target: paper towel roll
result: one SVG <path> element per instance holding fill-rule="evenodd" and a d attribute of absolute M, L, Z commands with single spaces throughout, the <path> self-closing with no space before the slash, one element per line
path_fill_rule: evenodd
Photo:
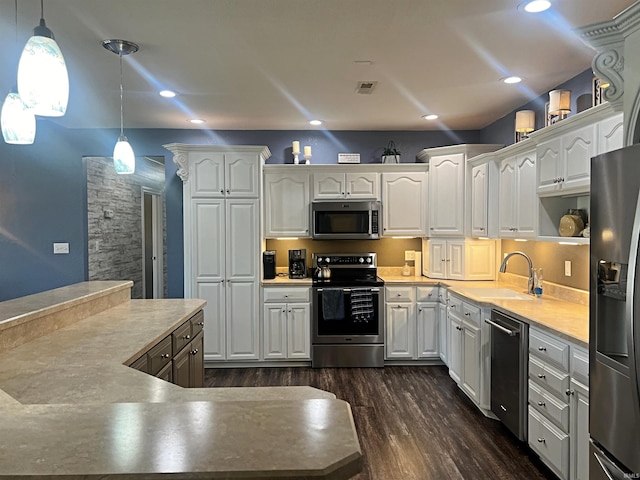
<path fill-rule="evenodd" d="M 415 251 L 415 258 L 414 262 L 415 270 L 414 276 L 421 276 L 422 274 L 422 253 L 418 251 Z"/>

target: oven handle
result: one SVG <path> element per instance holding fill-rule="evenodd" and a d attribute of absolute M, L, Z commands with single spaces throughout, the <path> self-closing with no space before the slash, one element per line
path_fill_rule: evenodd
<path fill-rule="evenodd" d="M 487 319 L 484 320 L 484 321 L 494 327 L 505 333 L 510 336 L 515 336 L 519 333 L 518 331 L 514 331 L 504 327 L 503 326 L 496 323 L 491 320 Z"/>
<path fill-rule="evenodd" d="M 374 293 L 380 292 L 380 289 L 378 288 L 370 288 L 371 292 Z M 349 293 L 353 290 L 350 288 L 343 288 L 342 290 L 346 293 Z M 317 288 L 317 290 L 316 291 L 320 293 L 325 289 L 321 288 Z"/>

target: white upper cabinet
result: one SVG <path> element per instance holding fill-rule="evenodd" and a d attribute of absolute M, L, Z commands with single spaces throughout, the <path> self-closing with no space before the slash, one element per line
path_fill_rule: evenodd
<path fill-rule="evenodd" d="M 494 240 L 459 239 L 461 238 L 447 239 L 436 238 L 428 240 L 428 259 L 429 265 L 428 278 L 463 280 L 495 280 L 495 263 L 496 245 Z"/>
<path fill-rule="evenodd" d="M 382 184 L 383 236 L 406 235 L 419 237 L 426 236 L 426 230 L 427 214 L 426 210 L 427 200 L 427 172 L 389 173 L 384 172 L 382 176 Z"/>
<path fill-rule="evenodd" d="M 502 160 L 499 170 L 499 227 L 500 237 L 509 238 L 532 238 L 536 237 L 537 225 L 536 168 L 536 153 L 533 151 Z"/>
<path fill-rule="evenodd" d="M 431 157 L 429 161 L 429 195 L 430 199 L 429 204 L 429 236 L 463 236 L 464 232 L 465 164 L 465 155 L 461 153 Z"/>
<path fill-rule="evenodd" d="M 373 199 L 378 200 L 380 196 L 380 174 L 376 172 L 364 172 L 360 173 L 352 172 L 346 173 L 345 172 L 319 172 L 313 174 L 313 200 L 355 199 Z"/>
<path fill-rule="evenodd" d="M 196 151 L 188 153 L 193 181 L 191 183 L 191 197 L 208 197 L 213 198 L 234 197 L 255 198 L 259 196 L 258 180 L 259 176 L 259 157 L 253 152 L 207 152 Z"/>
<path fill-rule="evenodd" d="M 265 170 L 264 175 L 265 189 L 265 196 L 264 225 L 266 238 L 289 237 L 310 237 L 309 227 L 310 213 L 310 188 L 309 174 L 304 171 L 294 171 L 281 167 L 273 170 Z"/>
<path fill-rule="evenodd" d="M 489 236 L 489 217 L 488 213 L 489 203 L 489 164 L 485 163 L 472 167 L 471 172 L 471 233 L 473 237 L 484 236 Z"/>
<path fill-rule="evenodd" d="M 614 150 L 622 148 L 624 144 L 623 117 L 623 113 L 619 113 L 611 117 L 597 123 L 597 141 L 598 145 L 597 154 L 605 153 Z"/>

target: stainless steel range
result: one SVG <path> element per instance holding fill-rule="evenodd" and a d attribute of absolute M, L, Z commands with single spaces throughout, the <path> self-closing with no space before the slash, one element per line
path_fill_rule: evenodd
<path fill-rule="evenodd" d="M 312 306 L 312 367 L 384 367 L 384 282 L 377 275 L 376 253 L 348 254 L 314 254 L 312 256 L 313 287 Z"/>

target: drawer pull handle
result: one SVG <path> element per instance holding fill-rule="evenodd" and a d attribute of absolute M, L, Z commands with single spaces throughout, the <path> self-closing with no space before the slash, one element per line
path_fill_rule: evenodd
<path fill-rule="evenodd" d="M 537 377 L 541 379 L 545 379 L 546 377 L 546 375 L 544 374 L 538 374 Z"/>
<path fill-rule="evenodd" d="M 196 355 L 199 351 L 197 348 L 192 351 L 191 352 L 192 355 Z"/>
<path fill-rule="evenodd" d="M 203 322 L 198 322 L 197 325 L 202 326 L 204 326 L 204 322 L 202 321 Z"/>
<path fill-rule="evenodd" d="M 464 312 L 466 313 L 464 315 L 469 317 L 472 315 L 468 312 Z"/>
<path fill-rule="evenodd" d="M 542 352 L 546 352 L 547 351 L 546 347 L 541 347 L 543 346 L 539 347 L 538 346 L 538 350 Z"/>
<path fill-rule="evenodd" d="M 539 437 L 538 439 L 537 437 L 537 441 L 540 443 L 546 443 L 545 439 L 543 437 Z"/>
<path fill-rule="evenodd" d="M 538 403 L 538 407 L 539 406 L 543 407 L 546 406 L 546 403 L 541 401 L 539 401 Z"/>
<path fill-rule="evenodd" d="M 568 389 L 569 390 L 565 390 L 567 391 L 565 392 L 567 396 L 570 396 L 575 394 L 576 393 L 572 390 Z"/>
<path fill-rule="evenodd" d="M 166 353 L 167 354 L 161 354 L 161 358 L 167 359 L 170 358 L 170 354 Z"/>
<path fill-rule="evenodd" d="M 403 295 L 401 293 L 397 293 L 397 296 L 400 297 Z"/>

